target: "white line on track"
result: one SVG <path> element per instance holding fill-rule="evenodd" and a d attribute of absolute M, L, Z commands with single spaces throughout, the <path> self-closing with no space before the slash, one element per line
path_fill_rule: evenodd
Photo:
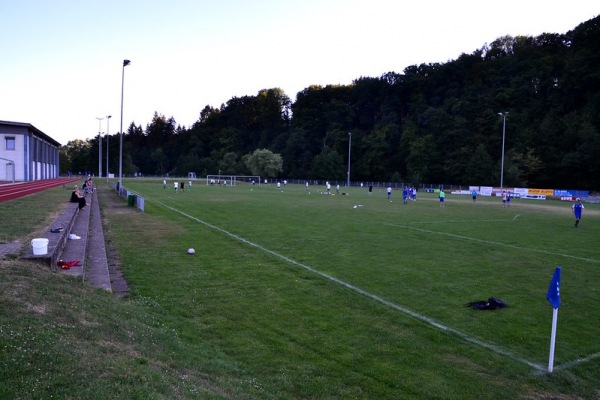
<path fill-rule="evenodd" d="M 419 228 L 412 227 L 408 225 L 402 225 L 387 223 L 384 225 L 408 229 L 424 233 L 427 233 L 450 237 L 458 239 L 478 242 L 492 245 L 508 247 L 510 248 L 551 255 L 583 261 L 593 263 L 600 263 L 600 261 L 594 259 L 579 257 L 561 253 L 557 253 L 539 249 L 523 247 L 500 242 L 491 241 L 482 239 L 442 232 Z"/>
<path fill-rule="evenodd" d="M 403 313 L 443 331 L 454 335 L 465 341 L 486 349 L 490 350 L 498 354 L 527 365 L 539 372 L 543 372 L 544 368 L 542 365 L 534 363 L 518 356 L 509 351 L 494 344 L 488 343 L 472 337 L 456 329 L 444 325 L 426 316 L 391 302 L 381 297 L 332 276 L 324 273 L 288 257 L 268 249 L 214 225 L 183 212 L 159 201 L 153 200 L 158 204 L 185 217 L 195 221 L 221 233 L 231 238 L 258 249 L 282 260 L 311 272 L 324 278 L 371 299 Z"/>

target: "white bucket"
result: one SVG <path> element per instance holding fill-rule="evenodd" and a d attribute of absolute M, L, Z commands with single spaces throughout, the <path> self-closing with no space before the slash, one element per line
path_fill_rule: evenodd
<path fill-rule="evenodd" d="M 43 255 L 47 254 L 48 250 L 48 245 L 49 239 L 45 238 L 36 238 L 31 241 L 31 243 L 34 255 Z"/>

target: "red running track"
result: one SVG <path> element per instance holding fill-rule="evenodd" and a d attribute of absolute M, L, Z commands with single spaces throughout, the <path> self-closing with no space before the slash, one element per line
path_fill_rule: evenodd
<path fill-rule="evenodd" d="M 44 190 L 70 184 L 82 179 L 77 177 L 73 177 L 71 178 L 60 178 L 27 182 L 9 183 L 0 183 L 0 202 L 7 201 L 40 192 Z"/>

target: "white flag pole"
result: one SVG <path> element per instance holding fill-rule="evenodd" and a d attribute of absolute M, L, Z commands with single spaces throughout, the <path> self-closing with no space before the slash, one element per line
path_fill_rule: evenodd
<path fill-rule="evenodd" d="M 554 308 L 553 311 L 552 330 L 551 337 L 550 352 L 549 359 L 548 372 L 551 373 L 553 372 L 554 356 L 556 336 L 557 321 L 558 315 L 558 308 Z"/>

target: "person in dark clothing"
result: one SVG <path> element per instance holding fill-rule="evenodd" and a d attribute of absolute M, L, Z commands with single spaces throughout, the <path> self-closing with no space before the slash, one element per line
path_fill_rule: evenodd
<path fill-rule="evenodd" d="M 77 185 L 75 185 L 71 195 L 70 202 L 74 202 L 79 204 L 78 205 L 79 209 L 83 209 L 87 204 L 85 197 L 80 193 Z"/>

